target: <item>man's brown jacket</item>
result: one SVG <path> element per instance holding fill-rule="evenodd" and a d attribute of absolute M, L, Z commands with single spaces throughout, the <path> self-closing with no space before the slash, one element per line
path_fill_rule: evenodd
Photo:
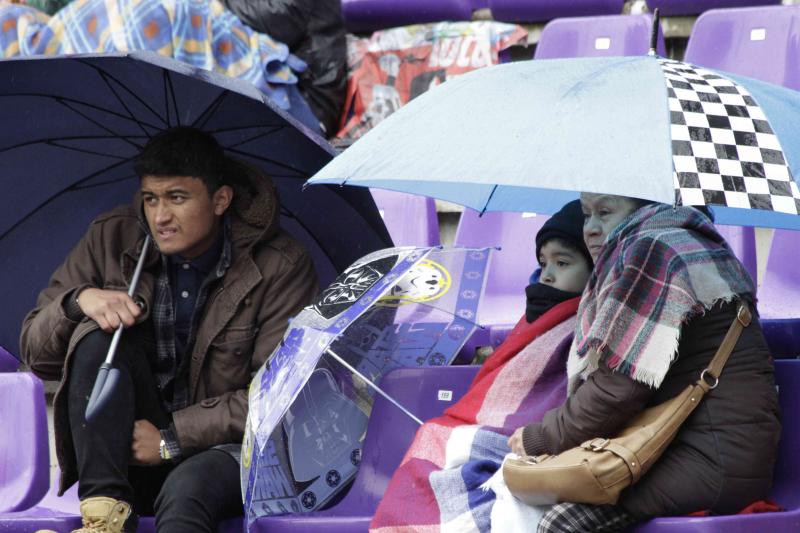
<path fill-rule="evenodd" d="M 241 443 L 247 415 L 247 388 L 252 375 L 265 362 L 281 339 L 289 319 L 312 300 L 318 289 L 314 267 L 307 251 L 278 226 L 279 205 L 274 189 L 266 179 L 253 177 L 250 187 L 236 187 L 231 212 L 232 262 L 225 275 L 210 291 L 198 329 L 189 367 L 190 406 L 172 414 L 181 449 L 185 456 L 221 443 Z M 88 318 L 78 323 L 69 319 L 64 310 L 65 299 L 76 289 L 89 286 L 107 289 L 127 290 L 145 235 L 139 196 L 132 205 L 120 207 L 97 218 L 84 236 L 53 275 L 47 288 L 40 293 L 36 307 L 24 320 L 21 336 L 22 358 L 37 376 L 47 380 L 61 380 L 54 402 L 56 449 L 62 472 L 61 492 L 78 478 L 68 419 L 65 384 L 69 373 L 69 361 L 77 342 L 99 326 Z M 151 250 L 134 297 L 143 305 L 144 312 L 139 322 L 145 331 L 150 321 L 155 281 L 161 262 L 156 252 Z"/>

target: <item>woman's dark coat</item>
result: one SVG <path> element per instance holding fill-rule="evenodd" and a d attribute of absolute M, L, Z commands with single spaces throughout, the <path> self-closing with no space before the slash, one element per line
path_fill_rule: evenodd
<path fill-rule="evenodd" d="M 722 514 L 736 513 L 753 501 L 766 498 L 770 490 L 780 432 L 779 409 L 771 359 L 758 319 L 754 316 L 751 325 L 745 329 L 721 375 L 718 387 L 709 392 L 656 465 L 635 485 L 624 491 L 619 502 L 626 510 L 639 519 L 661 516 L 683 515 L 696 511 L 707 510 Z M 718 305 L 704 314 L 691 319 L 682 329 L 678 356 L 657 390 L 611 370 L 602 363 L 561 407 L 546 414 L 542 422 L 526 427 L 524 434 L 525 449 L 528 454 L 558 453 L 594 437 L 613 437 L 636 414 L 646 407 L 660 403 L 676 395 L 687 385 L 697 380 L 714 355 L 736 315 L 736 304 L 728 303 Z"/>

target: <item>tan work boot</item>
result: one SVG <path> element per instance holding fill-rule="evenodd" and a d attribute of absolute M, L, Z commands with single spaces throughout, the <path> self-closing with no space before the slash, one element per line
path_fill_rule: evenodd
<path fill-rule="evenodd" d="M 83 527 L 71 533 L 113 533 L 132 532 L 136 530 L 136 516 L 132 514 L 131 506 L 126 502 L 107 497 L 92 497 L 81 501 L 80 506 Z"/>
<path fill-rule="evenodd" d="M 83 527 L 72 531 L 72 533 L 123 533 L 136 532 L 138 517 L 132 513 L 130 505 L 123 501 L 107 497 L 91 497 L 80 502 L 80 510 Z M 58 533 L 51 530 L 39 530 L 35 533 Z"/>

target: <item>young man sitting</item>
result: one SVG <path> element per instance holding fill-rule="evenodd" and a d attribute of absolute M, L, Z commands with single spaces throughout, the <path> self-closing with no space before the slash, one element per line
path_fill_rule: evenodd
<path fill-rule="evenodd" d="M 242 513 L 238 456 L 247 414 L 247 388 L 252 374 L 262 365 L 281 338 L 289 319 L 310 302 L 317 291 L 317 278 L 309 254 L 278 225 L 278 199 L 268 178 L 228 159 L 213 137 L 188 126 L 164 131 L 149 140 L 134 165 L 141 185 L 133 203 L 99 216 L 53 276 L 22 325 L 21 344 L 24 360 L 41 378 L 62 381 L 54 399 L 56 450 L 62 474 L 61 493 L 77 480 L 84 533 L 127 532 L 136 530 L 137 514 L 155 514 L 158 532 L 216 531 L 220 519 Z M 99 367 L 107 355 L 112 332 L 122 324 L 125 328 L 114 362 L 121 375 L 111 398 L 90 424 L 84 415 Z M 126 293 L 147 233 L 156 245 L 145 256 L 144 268 L 133 298 Z"/>

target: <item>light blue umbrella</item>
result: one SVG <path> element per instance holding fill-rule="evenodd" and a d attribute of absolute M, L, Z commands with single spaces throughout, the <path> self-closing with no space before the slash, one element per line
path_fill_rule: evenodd
<path fill-rule="evenodd" d="M 800 175 L 800 93 L 763 82 L 653 56 L 525 61 L 486 68 L 455 78 L 410 102 L 321 169 L 308 183 L 313 184 L 347 184 L 409 192 L 447 200 L 482 211 L 530 211 L 551 213 L 582 191 L 624 195 L 668 203 L 713 206 L 719 223 L 800 229 L 800 193 L 794 177 Z"/>

